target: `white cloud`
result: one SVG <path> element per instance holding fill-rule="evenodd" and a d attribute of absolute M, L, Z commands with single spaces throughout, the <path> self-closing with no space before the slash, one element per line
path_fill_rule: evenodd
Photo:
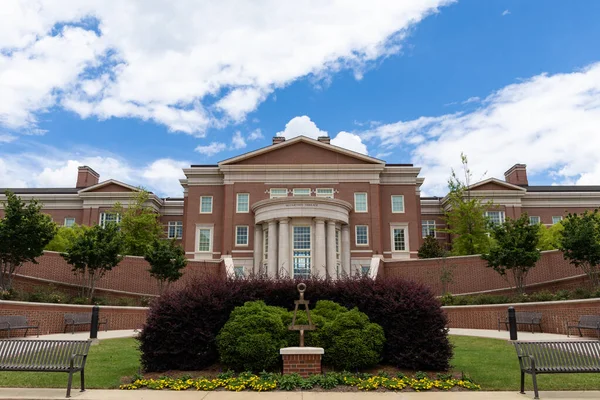
<path fill-rule="evenodd" d="M 382 152 L 402 146 L 412 149 L 412 163 L 423 168 L 422 174 L 425 178 L 424 190 L 428 193 L 440 195 L 446 193 L 446 182 L 452 168 L 460 168 L 460 153 L 464 152 L 468 156 L 475 178 L 479 178 L 487 170 L 487 175 L 503 179 L 503 172 L 516 163 L 526 163 L 530 179 L 538 173 L 551 178 L 558 183 L 600 184 L 600 135 L 598 131 L 600 124 L 600 62 L 575 72 L 551 75 L 542 74 L 518 83 L 509 85 L 493 93 L 483 100 L 480 107 L 473 112 L 450 114 L 434 117 L 426 117 L 384 125 L 360 134 L 365 139 L 379 139 Z"/>
<path fill-rule="evenodd" d="M 504 16 L 511 14 L 511 12 L 507 9 L 503 11 L 501 15 Z"/>
<path fill-rule="evenodd" d="M 368 154 L 367 147 L 362 141 L 362 139 L 358 135 L 348 132 L 342 131 L 337 134 L 337 136 L 331 140 L 331 144 L 336 146 L 345 148 L 349 150 L 364 154 Z"/>
<path fill-rule="evenodd" d="M 254 130 L 248 135 L 248 140 L 252 141 L 264 138 L 264 136 L 262 133 L 260 128 L 258 128 Z"/>
<path fill-rule="evenodd" d="M 303 115 L 292 118 L 286 125 L 284 131 L 277 132 L 276 136 L 282 136 L 288 139 L 298 136 L 305 136 L 311 138 L 316 139 L 320 136 L 328 136 L 328 133 L 319 129 L 315 123 L 307 116 Z"/>
<path fill-rule="evenodd" d="M 209 157 L 219 153 L 227 149 L 227 145 L 225 143 L 217 142 L 212 142 L 208 145 L 204 146 L 196 146 L 195 151 L 199 153 Z"/>
<path fill-rule="evenodd" d="M 0 143 L 8 143 L 12 142 L 17 139 L 17 137 L 13 135 L 9 134 L 0 133 Z"/>
<path fill-rule="evenodd" d="M 132 0 L 126 1 L 92 0 L 77 2 L 66 0 L 3 0 L 0 22 L 0 124 L 17 129 L 35 126 L 39 113 L 58 105 L 87 118 L 93 116 L 103 119 L 129 117 L 152 120 L 171 129 L 203 137 L 206 128 L 241 121 L 263 101 L 269 93 L 305 76 L 323 78 L 343 69 L 352 69 L 359 78 L 369 63 L 400 50 L 400 42 L 410 28 L 452 0 L 393 0 L 328 2 L 263 0 L 258 2 L 180 0 L 176 2 L 164 0 Z"/>
<path fill-rule="evenodd" d="M 247 144 L 245 140 L 240 131 L 236 131 L 233 136 L 232 138 L 232 142 L 230 148 L 234 150 L 237 150 L 245 148 Z"/>
<path fill-rule="evenodd" d="M 88 165 L 100 174 L 101 181 L 115 179 L 136 186 L 141 186 L 161 196 L 182 197 L 183 190 L 178 180 L 184 177 L 182 168 L 189 166 L 189 162 L 169 159 L 160 159 L 153 161 L 146 165 L 134 165 L 113 155 L 100 156 L 96 153 L 107 153 L 103 151 L 69 152 L 65 152 L 52 147 L 44 146 L 32 151 L 0 156 L 0 187 L 18 188 L 27 187 L 75 187 L 79 165 Z"/>

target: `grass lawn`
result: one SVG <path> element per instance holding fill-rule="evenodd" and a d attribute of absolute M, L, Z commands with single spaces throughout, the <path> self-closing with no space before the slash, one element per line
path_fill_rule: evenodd
<path fill-rule="evenodd" d="M 138 371 L 139 363 L 139 352 L 136 341 L 132 338 L 103 340 L 97 345 L 91 346 L 85 370 L 86 388 L 116 388 L 120 385 L 122 376 L 131 376 Z M 0 372 L 0 387 L 28 387 L 67 388 L 68 373 L 18 372 Z M 79 388 L 80 382 L 79 373 L 75 373 L 73 379 L 73 388 Z"/>
<path fill-rule="evenodd" d="M 515 349 L 513 345 L 505 340 L 481 338 L 462 336 L 450 336 L 452 342 L 455 346 L 455 354 L 452 364 L 456 371 L 462 371 L 469 376 L 485 390 L 493 390 L 516 391 L 520 390 L 520 371 Z M 544 391 L 553 390 L 600 390 L 600 373 L 574 373 L 572 374 L 543 374 L 537 376 L 539 389 Z M 526 391 L 533 390 L 531 375 L 525 374 L 525 384 Z"/>
<path fill-rule="evenodd" d="M 463 372 L 469 376 L 485 390 L 497 390 L 518 391 L 520 376 L 517 357 L 513 345 L 506 341 L 502 340 L 460 336 L 450 336 L 451 340 L 455 347 L 455 356 L 452 362 L 455 371 Z M 139 353 L 136 342 L 133 338 L 104 340 L 98 345 L 91 347 L 86 368 L 86 386 L 90 388 L 117 388 L 123 376 L 131 376 L 139 370 Z M 62 373 L 0 372 L 0 387 L 49 387 L 66 388 L 68 374 Z M 538 376 L 538 385 L 541 390 L 600 390 L 600 374 L 556 374 Z M 526 390 L 532 390 L 531 377 L 526 375 Z M 79 375 L 74 375 L 74 387 L 79 387 Z"/>

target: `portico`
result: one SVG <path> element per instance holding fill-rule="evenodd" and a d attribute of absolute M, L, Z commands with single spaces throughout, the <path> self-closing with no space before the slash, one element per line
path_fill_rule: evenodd
<path fill-rule="evenodd" d="M 254 272 L 274 276 L 306 277 L 313 275 L 322 277 L 335 278 L 350 273 L 350 240 L 349 213 L 352 209 L 352 204 L 338 199 L 295 196 L 262 200 L 252 205 L 255 219 L 254 240 Z"/>

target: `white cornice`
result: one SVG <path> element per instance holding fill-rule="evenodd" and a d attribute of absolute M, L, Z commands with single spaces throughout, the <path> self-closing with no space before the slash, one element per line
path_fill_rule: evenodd
<path fill-rule="evenodd" d="M 560 207 L 567 208 L 572 207 L 595 208 L 600 207 L 600 192 L 529 192 L 522 200 L 522 207 Z"/>
<path fill-rule="evenodd" d="M 515 185 L 509 183 L 498 179 L 496 178 L 488 178 L 488 179 L 478 182 L 474 184 L 470 185 L 468 189 L 473 190 L 480 186 L 485 185 L 483 184 L 493 183 L 507 188 L 507 190 L 513 190 L 525 192 L 526 190 L 525 188 Z"/>
<path fill-rule="evenodd" d="M 135 192 L 140 192 L 141 189 L 133 186 L 113 179 L 109 179 L 109 180 L 104 181 L 94 185 L 84 188 L 80 190 L 79 191 L 80 194 L 94 191 L 110 184 L 114 184 L 126 188 Z"/>

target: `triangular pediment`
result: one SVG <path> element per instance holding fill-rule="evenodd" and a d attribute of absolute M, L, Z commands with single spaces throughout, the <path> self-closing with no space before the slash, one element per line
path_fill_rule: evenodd
<path fill-rule="evenodd" d="M 139 188 L 132 186 L 116 180 L 110 179 L 111 180 L 104 181 L 97 184 L 80 190 L 78 193 L 85 193 L 118 192 L 139 192 L 140 190 Z"/>
<path fill-rule="evenodd" d="M 235 157 L 220 162 L 218 166 L 227 165 L 279 165 L 304 164 L 386 164 L 381 160 L 352 151 L 303 136 L 299 136 L 292 139 Z"/>
<path fill-rule="evenodd" d="M 526 191 L 526 189 L 495 178 L 490 178 L 483 181 L 474 184 L 469 187 L 470 190 L 477 191 L 490 190 L 497 191 L 501 190 L 504 191 L 508 190 L 517 191 Z"/>

